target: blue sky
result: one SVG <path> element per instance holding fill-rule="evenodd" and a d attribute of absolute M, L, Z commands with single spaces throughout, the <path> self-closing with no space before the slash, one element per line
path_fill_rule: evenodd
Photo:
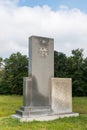
<path fill-rule="evenodd" d="M 69 7 L 70 8 L 77 8 L 83 11 L 83 12 L 87 12 L 87 0 L 20 0 L 19 5 L 20 6 L 25 6 L 23 5 L 32 7 L 37 6 L 41 6 L 46 5 L 50 6 L 53 10 L 57 10 L 60 5 L 64 5 Z"/>

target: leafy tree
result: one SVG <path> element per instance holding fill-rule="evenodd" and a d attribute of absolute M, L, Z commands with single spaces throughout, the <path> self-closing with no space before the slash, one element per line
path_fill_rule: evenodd
<path fill-rule="evenodd" d="M 67 64 L 65 63 L 67 63 L 67 59 L 66 55 L 60 52 L 54 51 L 54 73 L 55 77 L 66 77 L 66 68 Z"/>
<path fill-rule="evenodd" d="M 84 89 L 86 97 L 87 95 L 87 56 L 84 60 L 83 65 L 83 76 L 82 80 L 84 81 Z"/>
<path fill-rule="evenodd" d="M 72 78 L 72 88 L 73 96 L 87 96 L 87 62 L 87 57 L 85 58 L 83 58 L 83 49 L 75 49 L 77 50 L 72 50 L 72 55 L 68 57 L 64 54 L 61 52 L 54 51 L 54 73 L 55 77 L 65 77 Z M 7 57 L 4 61 L 0 56 L 0 94 L 22 94 L 23 78 L 24 77 L 26 77 L 28 72 L 28 60 L 27 56 L 23 55 L 19 52 L 15 53 L 13 53 L 8 59 Z"/>
<path fill-rule="evenodd" d="M 2 62 L 3 60 L 0 56 L 0 67 L 1 69 Z"/>
<path fill-rule="evenodd" d="M 3 59 L 0 57 L 0 83 L 2 78 L 3 77 L 4 69 Z"/>
<path fill-rule="evenodd" d="M 3 91 L 4 95 L 5 93 L 8 94 L 22 94 L 23 82 L 23 77 L 27 76 L 28 68 L 28 58 L 24 55 L 23 55 L 19 52 L 15 53 L 13 53 L 10 57 L 5 59 L 4 61 L 5 65 L 4 74 L 2 81 Z"/>
<path fill-rule="evenodd" d="M 73 81 L 73 86 L 72 91 L 73 89 L 73 95 L 76 96 L 74 95 L 80 96 L 84 95 L 85 96 L 84 86 L 83 75 L 83 60 L 84 62 L 83 55 L 83 49 L 75 49 L 77 50 L 72 50 L 72 56 L 68 57 L 67 60 L 67 67 L 68 77 L 71 77 Z"/>

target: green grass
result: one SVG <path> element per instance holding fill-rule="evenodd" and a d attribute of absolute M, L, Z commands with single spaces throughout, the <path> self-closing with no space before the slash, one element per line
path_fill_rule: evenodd
<path fill-rule="evenodd" d="M 73 98 L 73 111 L 81 113 L 79 117 L 74 117 L 59 119 L 53 121 L 43 122 L 36 121 L 30 122 L 23 122 L 21 123 L 16 119 L 10 117 L 11 114 L 15 113 L 15 111 L 19 109 L 19 108 L 22 104 L 22 96 L 18 96 L 12 95 L 14 96 L 0 96 L 0 130 L 87 130 L 87 97 L 77 97 Z"/>
<path fill-rule="evenodd" d="M 33 121 L 35 122 L 20 123 L 18 120 L 10 118 L 11 117 L 5 118 L 1 118 L 0 121 L 0 130 L 87 130 L 87 116 L 83 116 L 83 115 L 79 117 L 66 118 L 62 119 L 60 119 L 56 120 L 47 122 L 39 122 Z"/>
<path fill-rule="evenodd" d="M 14 111 L 17 110 L 22 104 L 22 96 L 18 96 L 14 95 L 10 96 L 5 96 L 1 95 L 0 98 L 0 117 L 7 116 L 12 114 L 16 112 Z"/>
<path fill-rule="evenodd" d="M 74 97 L 73 100 L 73 111 L 78 112 L 81 114 L 87 114 L 87 97 Z"/>

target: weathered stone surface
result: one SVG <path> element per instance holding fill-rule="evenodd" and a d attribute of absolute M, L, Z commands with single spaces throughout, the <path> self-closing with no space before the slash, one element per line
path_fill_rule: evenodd
<path fill-rule="evenodd" d="M 32 77 L 24 77 L 23 80 L 23 105 L 26 106 L 30 106 L 31 105 L 32 95 Z"/>
<path fill-rule="evenodd" d="M 31 107 L 30 108 L 32 97 L 32 92 L 31 94 L 32 90 L 32 78 L 30 77 L 24 77 L 23 80 L 23 106 L 19 108 L 21 109 L 19 110 L 18 111 L 17 109 L 16 114 L 21 116 L 22 117 L 26 117 L 27 116 L 28 117 L 30 115 Z"/>
<path fill-rule="evenodd" d="M 72 82 L 71 78 L 52 78 L 51 81 L 51 87 L 52 91 L 51 89 L 52 95 L 52 110 L 55 111 L 53 112 L 58 114 L 61 113 L 71 113 L 72 111 Z"/>
<path fill-rule="evenodd" d="M 71 81 L 73 81 L 69 78 L 53 78 L 54 76 L 54 40 L 50 38 L 41 37 L 35 36 L 33 36 L 29 38 L 29 77 L 25 77 L 23 81 L 23 106 L 19 108 L 21 109 L 19 110 L 17 110 L 15 115 L 12 116 L 15 117 L 19 119 L 21 121 L 26 121 L 41 120 L 39 121 L 48 120 L 53 120 L 53 119 L 66 117 L 73 116 L 77 116 L 80 114 L 76 113 L 72 113 L 72 85 Z"/>
<path fill-rule="evenodd" d="M 34 106 L 41 106 L 45 107 L 46 106 L 50 106 L 51 104 L 50 100 L 51 96 L 51 81 L 50 83 L 51 77 L 55 76 L 54 75 L 54 40 L 49 38 L 40 37 L 34 36 L 33 36 L 29 38 L 29 76 L 33 77 L 32 78 L 32 89 L 31 94 L 32 92 L 32 98 L 31 105 Z"/>
<path fill-rule="evenodd" d="M 23 117 L 29 116 L 34 114 L 35 115 L 40 115 L 42 112 L 43 116 L 45 114 L 49 114 L 51 111 L 51 77 L 55 76 L 54 75 L 54 40 L 50 38 L 41 37 L 33 36 L 29 38 L 29 77 L 25 77 L 23 81 L 23 106 L 20 108 L 21 109 L 16 111 L 17 115 L 19 115 Z"/>

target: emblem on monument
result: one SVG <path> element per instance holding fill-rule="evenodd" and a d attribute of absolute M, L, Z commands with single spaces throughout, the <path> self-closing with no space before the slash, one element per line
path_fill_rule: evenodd
<path fill-rule="evenodd" d="M 40 50 L 39 50 L 42 57 L 48 56 L 48 49 L 45 47 L 41 47 Z"/>
<path fill-rule="evenodd" d="M 46 45 L 47 45 L 48 41 L 48 39 L 40 39 L 40 43 L 42 44 L 42 47 L 40 47 L 39 51 L 42 57 L 44 57 L 48 56 L 48 49 Z"/>

